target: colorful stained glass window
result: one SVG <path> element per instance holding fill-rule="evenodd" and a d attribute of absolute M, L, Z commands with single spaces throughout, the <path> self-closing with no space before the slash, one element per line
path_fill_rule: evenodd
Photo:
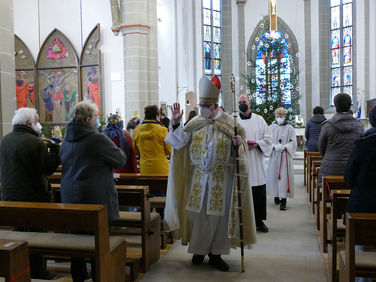
<path fill-rule="evenodd" d="M 353 5 L 353 0 L 330 0 L 331 8 L 331 81 L 331 104 L 333 104 L 333 100 L 335 95 L 342 92 L 350 94 L 352 97 L 353 89 L 353 66 L 352 47 L 353 42 L 352 38 L 353 34 L 352 32 L 353 12 L 352 13 Z"/>
<path fill-rule="evenodd" d="M 212 29 L 214 30 L 214 36 L 213 41 L 217 43 L 220 43 L 221 41 L 221 29 L 216 27 Z"/>
<path fill-rule="evenodd" d="M 208 9 L 204 9 L 203 13 L 204 15 L 204 24 L 207 25 L 211 25 L 211 11 Z"/>
<path fill-rule="evenodd" d="M 258 41 L 255 71 L 256 77 L 256 105 L 265 102 L 266 91 L 268 91 L 270 99 L 277 99 L 277 95 L 281 95 L 281 103 L 287 106 L 291 104 L 291 57 L 289 53 L 289 45 L 286 39 L 281 32 L 277 31 L 271 32 L 273 33 L 265 32 L 262 36 L 260 40 L 257 36 L 256 41 Z M 266 89 L 267 81 L 272 82 L 268 85 L 271 85 L 270 89 Z"/>
<path fill-rule="evenodd" d="M 203 0 L 202 4 L 203 14 L 203 44 L 204 72 L 210 79 L 212 75 L 217 75 L 220 77 L 222 73 L 221 68 L 221 30 L 222 26 L 221 17 L 221 0 Z"/>
<path fill-rule="evenodd" d="M 332 49 L 339 48 L 340 48 L 340 30 L 335 30 L 331 32 L 331 43 Z"/>
<path fill-rule="evenodd" d="M 209 26 L 204 26 L 204 41 L 211 41 L 211 27 Z"/>
<path fill-rule="evenodd" d="M 331 87 L 339 87 L 340 85 L 340 68 L 335 68 L 333 69 L 332 70 L 332 74 Z"/>
<path fill-rule="evenodd" d="M 210 0 L 203 0 L 203 8 L 207 8 L 210 9 L 211 8 L 211 4 Z"/>
<path fill-rule="evenodd" d="M 331 27 L 332 29 L 336 29 L 340 27 L 340 7 L 338 6 L 336 7 L 331 8 Z"/>

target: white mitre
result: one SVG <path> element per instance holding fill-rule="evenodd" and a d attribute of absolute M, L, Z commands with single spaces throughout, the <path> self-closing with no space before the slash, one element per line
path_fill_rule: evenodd
<path fill-rule="evenodd" d="M 199 83 L 199 99 L 201 103 L 208 103 L 206 104 L 214 103 L 218 103 L 219 101 L 219 91 L 220 93 L 221 84 L 219 79 L 217 75 L 216 75 L 211 79 L 213 80 L 209 80 L 206 75 L 203 75 L 200 80 Z"/>

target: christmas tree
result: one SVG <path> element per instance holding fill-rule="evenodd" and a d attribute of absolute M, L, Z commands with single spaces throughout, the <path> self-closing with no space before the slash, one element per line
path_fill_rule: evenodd
<path fill-rule="evenodd" d="M 249 52 L 247 66 L 248 70 L 246 75 L 242 75 L 247 84 L 247 91 L 250 101 L 252 101 L 251 110 L 256 113 L 264 117 L 265 121 L 270 125 L 275 119 L 274 112 L 276 108 L 281 107 L 285 108 L 287 112 L 286 118 L 291 124 L 295 126 L 295 116 L 299 114 L 298 73 L 294 70 L 293 61 L 289 52 L 288 34 L 283 35 L 280 31 L 269 31 L 269 18 L 264 16 L 264 21 L 259 28 L 263 29 L 261 38 L 256 36 L 255 43 L 252 47 L 252 52 Z M 255 51 L 257 55 L 254 57 Z"/>

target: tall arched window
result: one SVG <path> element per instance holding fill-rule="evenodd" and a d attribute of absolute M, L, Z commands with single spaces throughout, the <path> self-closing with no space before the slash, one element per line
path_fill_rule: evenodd
<path fill-rule="evenodd" d="M 352 0 L 330 0 L 331 30 L 331 93 L 330 97 L 332 106 L 334 97 L 337 93 L 346 93 L 353 97 L 353 68 L 352 45 L 353 32 L 352 28 L 353 10 Z"/>
<path fill-rule="evenodd" d="M 258 24 L 254 30 L 248 42 L 247 55 L 247 73 L 244 77 L 247 83 L 247 93 L 252 101 L 252 111 L 263 116 L 269 125 L 274 119 L 274 110 L 278 107 L 284 107 L 287 111 L 287 117 L 292 120 L 300 113 L 299 104 L 299 78 L 298 74 L 299 66 L 299 55 L 298 44 L 293 32 L 283 20 L 278 17 L 278 31 L 270 31 L 269 24 L 269 16 L 265 16 Z"/>
<path fill-rule="evenodd" d="M 289 46 L 285 38 L 279 30 L 274 32 L 265 32 L 261 38 L 256 37 L 256 42 L 258 39 L 256 62 L 256 104 L 261 104 L 265 102 L 266 96 L 273 97 L 273 100 L 277 100 L 281 96 L 281 104 L 287 106 L 291 105 L 291 60 L 290 55 L 287 49 Z"/>
<path fill-rule="evenodd" d="M 203 45 L 204 61 L 203 66 L 205 75 L 211 77 L 217 74 L 220 78 L 222 74 L 221 65 L 221 56 L 222 50 L 221 45 L 222 11 L 221 0 L 203 0 L 202 4 L 203 14 Z"/>

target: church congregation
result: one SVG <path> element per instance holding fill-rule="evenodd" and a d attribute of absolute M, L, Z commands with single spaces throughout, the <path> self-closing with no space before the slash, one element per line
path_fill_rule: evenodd
<path fill-rule="evenodd" d="M 173 0 L 1 0 L 0 16 L 0 281 L 59 281 L 64 282 L 179 281 L 376 281 L 376 90 L 376 1 L 370 0 Z"/>

